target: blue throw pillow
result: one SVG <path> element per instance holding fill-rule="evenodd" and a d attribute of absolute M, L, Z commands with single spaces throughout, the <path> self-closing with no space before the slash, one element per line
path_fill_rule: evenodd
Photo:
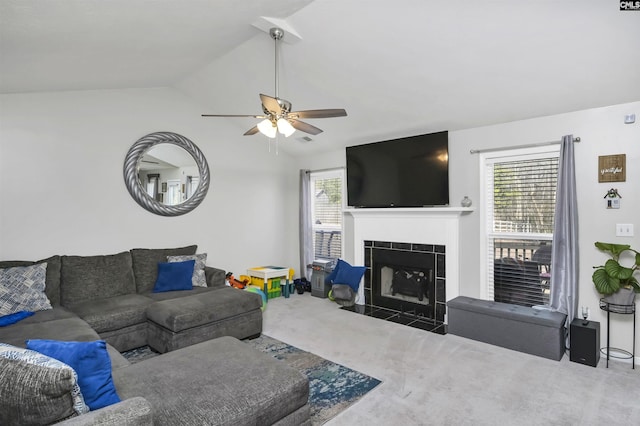
<path fill-rule="evenodd" d="M 153 293 L 180 290 L 189 290 L 193 289 L 192 278 L 195 264 L 195 260 L 188 260 L 190 261 L 161 263 L 158 264 L 158 276 L 153 289 Z"/>
<path fill-rule="evenodd" d="M 356 293 L 358 290 L 360 281 L 366 270 L 366 267 L 362 266 L 352 266 L 347 263 L 343 261 L 335 277 L 332 281 L 333 284 L 348 284 Z"/>
<path fill-rule="evenodd" d="M 336 265 L 333 270 L 325 279 L 325 284 L 332 284 L 337 275 L 340 268 L 343 264 L 349 266 L 351 266 L 349 264 L 341 259 L 338 259 Z"/>
<path fill-rule="evenodd" d="M 18 312 L 0 317 L 0 328 L 8 325 L 14 324 L 30 316 L 34 315 L 34 312 L 24 311 L 18 311 Z"/>
<path fill-rule="evenodd" d="M 27 348 L 38 352 L 60 361 L 68 365 L 77 373 L 79 386 L 86 404 L 92 411 L 120 402 L 112 379 L 110 358 L 106 348 L 106 344 L 103 340 L 88 342 L 71 342 L 33 339 L 25 341 Z"/>

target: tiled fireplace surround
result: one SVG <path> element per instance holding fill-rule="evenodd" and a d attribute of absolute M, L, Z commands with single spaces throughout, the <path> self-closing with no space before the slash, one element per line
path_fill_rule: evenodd
<path fill-rule="evenodd" d="M 354 311 L 379 318 L 443 334 L 446 332 L 446 301 L 459 296 L 459 215 L 472 210 L 467 208 L 437 207 L 427 208 L 345 209 L 345 254 L 353 253 L 353 264 L 367 266 L 367 272 L 360 286 Z M 408 273 L 420 272 L 425 274 L 419 279 L 426 280 L 427 291 L 422 301 L 407 293 L 380 298 L 380 290 L 372 287 L 372 278 L 376 279 L 387 274 L 385 280 L 387 288 L 381 292 L 388 292 L 389 276 L 398 260 L 403 258 L 408 261 Z M 380 273 L 382 266 L 386 271 Z"/>

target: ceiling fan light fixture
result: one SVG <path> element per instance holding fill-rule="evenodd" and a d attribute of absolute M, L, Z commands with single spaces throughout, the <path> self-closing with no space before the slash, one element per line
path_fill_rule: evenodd
<path fill-rule="evenodd" d="M 292 103 L 279 97 L 279 43 L 284 36 L 284 31 L 280 28 L 271 28 L 269 34 L 274 41 L 275 59 L 274 63 L 275 67 L 274 77 L 275 89 L 275 95 L 271 96 L 260 93 L 260 97 L 263 115 L 212 114 L 202 114 L 203 117 L 250 117 L 263 120 L 244 133 L 245 137 L 261 133 L 271 139 L 275 139 L 278 133 L 286 137 L 291 136 L 296 130 L 312 135 L 318 135 L 322 130 L 301 120 L 322 118 L 343 117 L 348 115 L 344 109 L 323 109 L 292 111 Z"/>
<path fill-rule="evenodd" d="M 283 118 L 279 118 L 277 121 L 277 125 L 278 131 L 286 137 L 288 137 L 292 135 L 295 131 L 295 129 L 287 120 Z"/>
<path fill-rule="evenodd" d="M 270 138 L 275 138 L 276 136 L 277 129 L 273 124 L 270 119 L 265 119 L 256 125 L 261 133 L 266 136 Z"/>

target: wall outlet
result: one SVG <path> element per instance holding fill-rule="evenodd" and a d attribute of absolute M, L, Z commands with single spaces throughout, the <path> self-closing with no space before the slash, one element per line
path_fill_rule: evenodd
<path fill-rule="evenodd" d="M 633 237 L 634 235 L 634 225 L 632 224 L 616 224 L 616 236 L 621 237 Z"/>

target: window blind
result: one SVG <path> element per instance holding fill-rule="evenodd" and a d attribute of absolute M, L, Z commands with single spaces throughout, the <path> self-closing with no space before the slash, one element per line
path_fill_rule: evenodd
<path fill-rule="evenodd" d="M 342 220 L 343 198 L 343 174 L 341 169 L 336 171 L 312 172 L 310 178 L 311 189 L 310 193 L 311 199 L 313 241 L 315 258 L 336 259 L 341 257 L 342 243 Z"/>
<path fill-rule="evenodd" d="M 520 155 L 512 151 L 507 155 L 497 155 L 485 160 L 486 235 L 486 246 L 487 296 L 496 301 L 530 306 L 548 303 L 549 289 L 550 253 L 553 236 L 553 225 L 558 166 L 558 152 L 548 152 L 532 155 Z"/>

